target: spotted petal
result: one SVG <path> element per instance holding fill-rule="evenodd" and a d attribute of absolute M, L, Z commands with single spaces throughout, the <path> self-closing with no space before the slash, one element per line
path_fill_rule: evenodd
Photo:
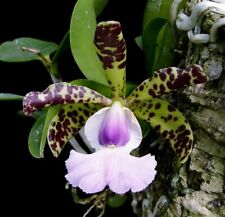
<path fill-rule="evenodd" d="M 126 55 L 126 48 L 125 41 L 123 37 L 120 23 L 115 21 L 110 21 L 106 22 L 101 22 L 97 25 L 94 42 L 96 46 L 98 55 L 101 61 L 106 72 L 106 75 L 110 85 L 112 92 L 112 97 L 117 98 L 124 97 L 125 85 L 125 77 Z"/>
<path fill-rule="evenodd" d="M 111 100 L 95 91 L 83 86 L 72 85 L 68 83 L 64 82 L 60 83 L 58 83 L 50 85 L 47 89 L 42 92 L 37 92 L 33 91 L 29 93 L 24 97 L 23 104 L 23 109 L 25 114 L 30 115 L 34 112 L 42 108 L 51 106 L 52 105 L 66 104 L 81 103 L 90 103 L 101 104 L 106 106 L 111 104 Z"/>
<path fill-rule="evenodd" d="M 68 173 L 65 177 L 73 187 L 78 187 L 82 189 L 85 193 L 96 193 L 102 191 L 107 185 L 114 192 L 118 194 L 123 194 L 129 191 L 136 192 L 141 191 L 149 185 L 153 180 L 155 176 L 156 172 L 155 170 L 156 164 L 154 157 L 149 154 L 139 158 L 120 151 L 120 148 L 108 148 L 96 152 L 92 154 L 82 154 L 72 150 L 69 158 L 66 162 Z"/>
<path fill-rule="evenodd" d="M 187 67 L 183 70 L 175 67 L 171 67 L 158 70 L 158 71 L 154 72 L 154 75 L 150 78 L 142 82 L 131 94 L 127 99 L 128 103 L 131 105 L 136 102 L 141 100 L 148 100 L 168 93 L 185 87 L 191 85 L 195 85 L 197 84 L 206 82 L 208 79 L 202 68 L 198 65 L 194 65 L 190 67 Z"/>
<path fill-rule="evenodd" d="M 140 104 L 134 111 L 134 112 L 139 118 L 144 120 L 150 124 L 156 131 L 158 133 L 163 137 L 166 143 L 171 145 L 173 149 L 177 154 L 181 163 L 184 163 L 187 159 L 190 153 L 192 148 L 193 138 L 192 131 L 188 123 L 183 115 L 174 107 L 165 101 L 155 98 L 146 103 L 144 102 Z"/>
<path fill-rule="evenodd" d="M 84 125 L 87 119 L 93 114 L 100 108 L 98 105 L 88 104 L 73 104 L 71 105 L 64 105 L 57 115 L 53 118 L 49 126 L 48 133 L 48 143 L 53 154 L 56 158 L 59 155 L 64 146 Z"/>

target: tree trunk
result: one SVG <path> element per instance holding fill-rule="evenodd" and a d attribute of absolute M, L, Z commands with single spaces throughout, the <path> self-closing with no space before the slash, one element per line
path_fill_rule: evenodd
<path fill-rule="evenodd" d="M 207 217 L 221 217 L 225 216 L 225 178 L 225 112 L 225 74 L 224 70 L 225 62 L 225 25 L 218 30 L 218 37 L 216 43 L 195 44 L 187 40 L 187 32 L 182 32 L 180 38 L 180 45 L 184 55 L 183 62 L 185 65 L 198 64 L 202 66 L 211 80 L 205 85 L 199 85 L 194 87 L 190 87 L 182 91 L 177 94 L 177 103 L 176 107 L 186 116 L 191 125 L 194 136 L 194 147 L 189 159 L 185 164 L 178 168 L 173 162 L 173 154 L 168 150 L 161 154 L 158 162 L 156 179 L 145 192 L 138 194 L 133 194 L 133 200 L 132 205 L 135 212 L 138 216 L 147 217 L 163 216 L 164 217 L 179 217 L 177 216 L 188 217 L 200 216 Z M 221 18 L 225 18 L 225 14 L 218 13 L 211 11 L 206 14 L 202 23 L 201 28 L 204 33 L 209 33 L 213 22 Z M 196 4 L 197 0 L 193 0 L 186 3 L 185 13 L 190 16 L 192 6 Z"/>

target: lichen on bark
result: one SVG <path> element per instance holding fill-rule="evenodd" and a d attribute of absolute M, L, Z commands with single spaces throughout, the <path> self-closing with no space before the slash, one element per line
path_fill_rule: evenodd
<path fill-rule="evenodd" d="M 201 65 L 211 80 L 205 85 L 198 85 L 194 87 L 189 87 L 184 90 L 179 92 L 176 97 L 176 104 L 179 110 L 181 110 L 190 123 L 194 134 L 194 147 L 188 161 L 180 167 L 176 165 L 172 152 L 168 149 L 164 149 L 158 158 L 157 175 L 155 180 L 144 193 L 133 194 L 133 200 L 132 204 L 134 212 L 139 216 L 146 217 L 154 217 L 158 216 L 169 217 L 220 217 L 225 216 L 225 57 L 225 37 L 224 39 L 225 28 L 221 26 L 218 30 L 217 42 L 213 43 L 195 44 L 188 40 L 186 32 L 179 31 L 180 41 L 178 49 L 182 50 L 183 57 L 181 62 L 185 65 L 197 64 Z M 211 11 L 205 14 L 204 19 L 201 24 L 201 28 L 204 33 L 208 33 L 214 22 L 219 19 L 225 18 L 225 14 L 219 14 L 214 11 Z M 183 11 L 190 16 L 193 6 L 202 1 L 196 0 L 191 0 L 186 2 L 186 7 Z"/>

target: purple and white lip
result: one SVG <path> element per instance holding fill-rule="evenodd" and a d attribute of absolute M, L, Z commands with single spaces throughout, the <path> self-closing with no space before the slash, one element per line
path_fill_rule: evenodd
<path fill-rule="evenodd" d="M 114 102 L 113 104 L 108 111 L 103 121 L 99 130 L 98 139 L 100 144 L 104 146 L 124 146 L 129 141 L 131 133 L 130 130 L 130 126 L 128 118 L 124 109 L 119 102 Z"/>

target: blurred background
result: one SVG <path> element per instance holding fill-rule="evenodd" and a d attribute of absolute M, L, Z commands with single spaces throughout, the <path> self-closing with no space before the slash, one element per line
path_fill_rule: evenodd
<path fill-rule="evenodd" d="M 27 141 L 30 130 L 34 122 L 33 118 L 18 116 L 18 111 L 22 109 L 22 105 L 21 101 L 10 101 L 6 102 L 0 102 L 0 123 L 1 127 L 0 134 L 1 138 L 0 142 L 1 178 L 1 209 L 5 210 L 8 216 L 15 212 L 18 215 L 35 215 L 49 213 L 52 215 L 62 213 L 64 217 L 71 216 L 81 216 L 88 208 L 74 203 L 69 190 L 64 189 L 66 183 L 64 176 L 66 173 L 64 162 L 68 157 L 69 150 L 65 150 L 62 155 L 57 159 L 53 158 L 47 146 L 45 153 L 46 158 L 42 159 L 35 159 L 29 153 L 27 145 Z M 31 37 L 54 42 L 59 43 L 69 28 L 71 15 L 76 1 L 68 0 L 61 1 L 39 0 L 26 1 L 24 0 L 2 0 L 0 10 L 0 26 L 1 30 L 0 39 L 0 43 L 20 37 Z M 133 81 L 139 83 L 145 76 L 145 71 L 143 53 L 135 44 L 134 38 L 140 35 L 142 30 L 142 16 L 146 1 L 142 0 L 137 2 L 133 1 L 109 0 L 108 4 L 97 20 L 117 20 L 121 22 L 125 39 L 127 43 L 127 80 Z M 27 63 L 6 63 L 0 62 L 0 92 L 5 92 L 23 95 L 32 90 L 43 90 L 52 82 L 43 65 L 39 62 L 35 61 Z M 70 51 L 67 51 L 60 61 L 59 67 L 62 72 L 64 80 L 67 81 L 82 77 L 82 76 L 71 55 Z M 106 216 L 113 216 L 124 213 L 124 216 L 133 216 L 129 202 L 119 209 L 107 209 Z"/>

